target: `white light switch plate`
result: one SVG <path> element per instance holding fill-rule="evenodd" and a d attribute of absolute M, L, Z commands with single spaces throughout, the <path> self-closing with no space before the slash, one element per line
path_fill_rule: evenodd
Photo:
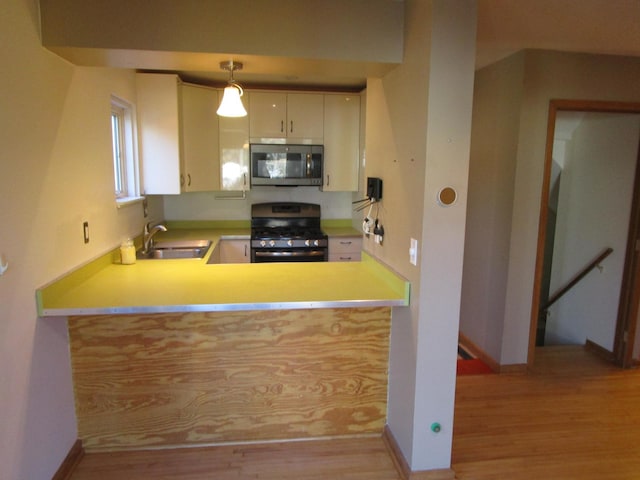
<path fill-rule="evenodd" d="M 410 240 L 409 259 L 410 263 L 413 265 L 417 265 L 418 247 L 418 241 L 415 239 L 411 238 Z"/>
<path fill-rule="evenodd" d="M 8 268 L 8 262 L 4 254 L 0 254 L 0 276 L 4 274 Z"/>

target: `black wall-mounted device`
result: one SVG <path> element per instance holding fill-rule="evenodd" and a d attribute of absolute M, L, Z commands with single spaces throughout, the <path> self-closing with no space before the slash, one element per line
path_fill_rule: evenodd
<path fill-rule="evenodd" d="M 382 196 L 382 179 L 375 177 L 367 177 L 367 197 L 371 200 L 377 202 L 381 200 Z"/>

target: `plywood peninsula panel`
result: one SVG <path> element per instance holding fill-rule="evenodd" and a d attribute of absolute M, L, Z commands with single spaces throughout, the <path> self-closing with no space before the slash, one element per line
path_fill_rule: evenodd
<path fill-rule="evenodd" d="M 375 433 L 381 433 L 386 420 L 387 378 L 390 308 L 285 310 L 70 317 L 69 328 L 79 433 L 86 450 L 99 450 L 290 439 Z"/>

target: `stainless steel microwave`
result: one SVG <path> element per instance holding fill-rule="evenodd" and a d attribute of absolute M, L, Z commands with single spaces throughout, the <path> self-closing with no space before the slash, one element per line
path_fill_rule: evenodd
<path fill-rule="evenodd" d="M 269 185 L 282 186 L 322 186 L 323 174 L 323 145 L 264 144 L 250 144 L 251 170 L 251 186 Z"/>

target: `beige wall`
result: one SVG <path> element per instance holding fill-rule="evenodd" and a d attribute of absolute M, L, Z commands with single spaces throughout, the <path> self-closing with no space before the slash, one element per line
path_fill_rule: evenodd
<path fill-rule="evenodd" d="M 106 4 L 76 0 L 42 0 L 44 44 L 48 46 L 72 46 L 90 48 L 122 48 L 142 50 L 157 50 L 234 53 L 283 56 L 305 58 L 337 58 L 345 60 L 396 62 L 402 58 L 402 41 L 403 3 L 386 0 L 323 0 L 321 8 L 314 8 L 312 4 L 295 0 L 246 0 L 201 2 L 196 0 L 157 0 L 152 3 L 142 0 L 113 0 Z M 157 15 L 157 11 L 164 11 L 165 15 Z M 151 16 L 154 22 L 145 22 Z"/>
<path fill-rule="evenodd" d="M 525 52 L 522 67 L 513 64 L 513 69 L 506 69 L 503 63 L 487 67 L 476 74 L 480 83 L 492 77 L 510 91 L 517 91 L 522 86 L 521 100 L 517 106 L 519 119 L 517 131 L 505 129 L 502 137 L 495 139 L 501 149 L 512 150 L 515 141 L 517 145 L 510 168 L 514 168 L 513 177 L 504 174 L 503 166 L 473 150 L 470 185 L 483 184 L 483 192 L 506 192 L 501 204 L 493 204 L 488 198 L 479 198 L 469 213 L 469 225 L 480 225 L 485 215 L 493 218 L 491 227 L 500 231 L 501 248 L 497 249 L 487 243 L 492 239 L 474 227 L 467 232 L 465 257 L 480 258 L 486 249 L 501 257 L 497 263 L 480 265 L 472 277 L 485 280 L 489 287 L 486 293 L 493 303 L 483 311 L 475 312 L 485 318 L 464 317 L 461 321 L 465 333 L 468 324 L 473 324 L 473 340 L 502 364 L 524 364 L 527 360 L 532 295 L 537 244 L 539 212 L 545 149 L 548 108 L 550 99 L 583 99 L 639 102 L 640 60 L 631 58 L 529 50 Z M 474 139 L 483 122 L 505 123 L 497 103 L 473 122 Z M 474 285 L 466 271 L 462 311 L 468 313 L 473 309 L 474 301 L 469 293 Z M 498 320 L 486 316 L 489 311 L 500 311 L 503 307 L 505 316 Z M 480 96 L 486 90 L 479 88 L 476 105 L 485 101 Z M 488 328 L 477 327 L 477 322 L 484 323 Z M 499 353 L 494 341 L 500 339 Z M 508 246 L 503 245 L 508 235 Z M 505 62 L 518 62 L 514 58 Z M 504 307 L 500 306 L 504 297 Z M 497 95 L 490 92 L 484 95 Z"/>
<path fill-rule="evenodd" d="M 405 50 L 404 64 L 380 80 L 369 80 L 367 87 L 366 175 L 383 179 L 383 197 L 379 211 L 372 209 L 385 229 L 384 245 L 376 245 L 371 238 L 364 242 L 366 249 L 412 282 L 411 307 L 393 309 L 390 361 L 390 382 L 388 424 L 412 470 L 448 468 L 450 464 L 457 342 L 465 219 L 475 44 L 475 2 L 439 0 L 428 2 L 406 1 Z M 437 192 L 446 185 L 457 189 L 459 197 L 454 206 L 442 207 L 436 202 Z M 419 240 L 418 266 L 409 264 L 409 242 L 412 237 Z M 440 434 L 433 433 L 429 427 L 434 421 L 443 425 Z"/>
<path fill-rule="evenodd" d="M 509 243 L 511 231 L 511 218 L 514 190 L 515 162 L 523 87 L 523 77 L 524 53 L 514 55 L 478 72 L 475 77 L 469 185 L 460 324 L 460 331 L 498 362 L 501 354 Z"/>
<path fill-rule="evenodd" d="M 76 68 L 40 47 L 37 3 L 27 0 L 12 0 L 3 3 L 3 14 L 0 18 L 0 58 L 4 67 L 0 80 L 3 107 L 0 111 L 0 142 L 3 151 L 0 163 L 0 250 L 10 267 L 0 279 L 0 371 L 0 476 L 7 480 L 51 478 L 76 438 L 76 431 L 65 319 L 37 319 L 35 304 L 35 289 L 70 269 L 116 247 L 123 237 L 139 233 L 143 223 L 141 204 L 116 210 L 113 194 L 109 114 L 110 94 L 115 93 L 126 99 L 133 99 L 133 72 L 124 70 Z M 83 244 L 82 221 L 90 221 L 91 242 Z"/>
<path fill-rule="evenodd" d="M 137 62 L 152 60 L 174 63 L 173 68 L 184 70 L 209 70 L 218 63 L 207 60 L 209 52 L 227 55 L 241 54 L 244 62 L 249 56 L 255 56 L 245 65 L 250 71 L 262 56 L 299 58 L 309 67 L 308 60 L 335 60 L 347 62 L 368 62 L 399 63 L 402 58 L 402 35 L 404 16 L 404 2 L 384 0 L 324 0 L 320 2 L 302 2 L 298 0 L 239 0 L 230 1 L 168 0 L 112 0 L 108 3 L 77 0 L 41 0 L 43 16 L 43 37 L 45 45 L 79 61 L 118 62 L 125 50 L 135 50 Z M 192 56 L 185 56 L 178 60 L 175 54 L 159 56 L 159 52 L 192 52 Z M 262 62 L 261 68 L 267 69 L 277 61 Z"/>

